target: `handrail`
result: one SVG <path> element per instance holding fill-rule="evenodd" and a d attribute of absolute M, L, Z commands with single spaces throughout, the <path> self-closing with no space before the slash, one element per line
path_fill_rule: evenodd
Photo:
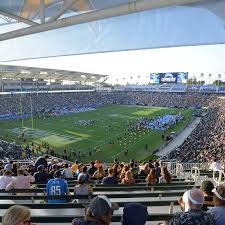
<path fill-rule="evenodd" d="M 173 186 L 177 185 L 181 186 L 186 185 L 194 185 L 194 182 L 192 181 L 187 181 L 183 180 L 179 181 L 178 179 L 178 181 L 170 183 L 162 183 L 151 185 L 147 184 L 146 182 L 136 183 L 131 185 L 125 184 L 118 184 L 110 185 L 98 183 L 90 183 L 88 182 L 86 183 L 92 186 L 93 186 L 94 190 L 100 188 L 107 188 L 105 189 L 112 188 L 116 188 L 120 187 L 123 189 L 124 187 L 131 188 L 138 188 L 139 186 L 140 190 L 142 186 L 144 190 L 145 187 L 160 187 Z M 72 188 L 79 183 L 76 182 L 68 182 L 68 187 L 70 188 Z M 42 184 L 36 183 L 34 184 L 39 188 L 46 188 L 46 184 Z"/>
<path fill-rule="evenodd" d="M 32 193 L 32 195 L 28 194 L 29 195 L 12 195 L 8 192 L 9 193 L 5 192 L 5 195 L 1 194 L 0 196 L 0 200 L 31 200 L 32 198 L 35 200 L 39 200 L 58 199 L 67 199 L 65 200 L 72 199 L 88 199 L 88 198 L 96 196 L 100 194 L 94 193 L 92 195 L 88 196 L 82 196 L 71 194 L 73 195 L 65 196 L 53 196 L 41 195 L 37 195 L 37 193 L 27 192 L 29 191 L 26 192 L 26 190 L 31 190 L 32 189 L 27 189 L 25 190 L 15 190 L 11 190 L 11 193 L 28 193 Z M 161 199 L 163 197 L 177 197 L 183 195 L 184 191 L 169 192 L 167 191 L 156 191 L 152 192 L 138 192 L 134 194 L 129 192 L 121 193 L 110 192 L 108 193 L 103 193 L 109 198 L 134 198 L 157 197 Z"/>
<path fill-rule="evenodd" d="M 62 216 L 56 215 L 46 215 L 44 216 L 41 215 L 37 216 L 31 216 L 31 221 L 35 223 L 45 223 L 43 224 L 50 223 L 58 224 L 67 223 L 71 223 L 71 222 L 74 218 L 78 218 L 80 219 L 84 218 L 82 216 L 68 215 L 60 215 Z M 165 213 L 158 213 L 156 214 L 149 214 L 147 218 L 147 221 L 167 221 L 173 218 L 173 214 Z M 112 216 L 112 222 L 121 222 L 121 219 L 122 215 L 118 215 L 118 214 Z M 0 223 L 2 220 L 2 216 L 0 216 Z"/>
<path fill-rule="evenodd" d="M 184 184 L 180 183 L 178 186 L 177 184 L 173 185 L 167 184 L 169 185 L 161 184 L 157 185 L 141 186 L 111 186 L 97 187 L 93 188 L 95 192 L 102 192 L 100 191 L 109 192 L 128 191 L 145 191 L 164 190 L 178 190 L 189 189 L 193 187 L 195 183 L 191 182 L 190 183 Z M 46 189 L 45 187 L 41 188 L 23 189 L 11 190 L 13 193 L 14 191 L 20 193 L 45 193 Z M 72 192 L 74 192 L 74 188 L 73 187 L 69 187 L 69 191 Z M 8 192 L 4 190 L 0 190 L 0 193 L 6 193 Z M 1 200 L 1 195 L 0 198 Z"/>
<path fill-rule="evenodd" d="M 77 202 L 69 203 L 53 203 L 55 204 L 47 203 L 21 203 L 19 204 L 30 208 L 31 209 L 58 209 L 77 208 L 85 208 L 85 205 L 90 203 L 88 201 L 84 203 Z M 175 205 L 179 205 L 178 201 L 174 200 L 165 200 L 147 201 L 142 200 L 137 202 L 140 203 L 145 206 L 166 206 L 170 207 L 172 204 Z M 0 203 L 1 210 L 2 209 L 7 209 L 12 206 L 16 204 L 13 203 Z M 125 207 L 123 206 L 131 200 L 126 200 L 116 203 L 120 206 L 118 207 Z"/>
<path fill-rule="evenodd" d="M 175 161 L 171 162 L 172 161 L 164 161 L 163 163 L 162 161 L 162 166 L 164 166 L 168 168 L 168 166 L 173 167 L 171 168 L 175 168 L 177 164 L 181 164 L 183 168 L 184 171 L 189 170 L 191 170 L 192 167 L 197 167 L 201 170 L 206 170 L 210 168 L 209 165 L 209 163 L 179 163 Z"/>
<path fill-rule="evenodd" d="M 180 162 L 179 164 L 176 164 L 176 176 L 178 177 L 182 177 L 180 176 L 184 177 L 185 176 L 183 166 Z"/>
<path fill-rule="evenodd" d="M 225 182 L 225 175 L 224 171 L 220 170 L 214 170 L 213 173 L 213 179 L 217 185 L 224 184 Z M 220 173 L 218 175 L 220 176 L 216 177 L 216 173 Z M 222 176 L 223 178 L 223 183 L 222 180 Z"/>
<path fill-rule="evenodd" d="M 191 170 L 191 175 L 194 181 L 197 182 L 199 181 L 200 175 L 200 171 L 198 167 L 192 167 Z"/>

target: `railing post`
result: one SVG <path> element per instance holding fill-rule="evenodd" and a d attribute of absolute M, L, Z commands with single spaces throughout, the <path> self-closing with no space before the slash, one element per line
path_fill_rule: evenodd
<path fill-rule="evenodd" d="M 173 212 L 174 202 L 170 202 L 169 213 L 170 214 L 174 213 Z"/>
<path fill-rule="evenodd" d="M 162 198 L 162 194 L 158 194 L 160 195 L 158 197 L 160 201 Z"/>
<path fill-rule="evenodd" d="M 215 182 L 217 185 L 224 184 L 225 182 L 225 173 L 221 170 L 215 170 L 217 171 L 213 171 L 213 178 Z M 219 174 L 218 179 L 216 176 L 216 172 L 220 173 Z M 224 179 L 222 183 L 222 176 Z"/>
<path fill-rule="evenodd" d="M 195 183 L 199 181 L 200 173 L 200 171 L 198 167 L 192 167 L 191 170 L 191 175 L 194 180 Z"/>

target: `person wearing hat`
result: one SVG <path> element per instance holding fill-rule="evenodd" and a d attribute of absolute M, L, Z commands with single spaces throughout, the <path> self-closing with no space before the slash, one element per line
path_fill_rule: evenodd
<path fill-rule="evenodd" d="M 89 196 L 89 195 L 93 194 L 93 188 L 88 184 L 86 184 L 86 174 L 82 173 L 81 172 L 78 176 L 78 182 L 79 184 L 74 187 L 74 194 L 77 195 L 85 195 Z"/>
<path fill-rule="evenodd" d="M 214 193 L 214 207 L 211 208 L 208 212 L 213 216 L 215 225 L 225 225 L 225 187 L 222 185 L 220 185 L 218 186 L 211 191 Z"/>
<path fill-rule="evenodd" d="M 49 180 L 46 187 L 46 191 L 48 196 L 57 195 L 63 196 L 68 195 L 70 195 L 68 188 L 68 185 L 66 180 L 62 179 L 62 175 L 60 171 L 59 170 L 55 172 L 55 178 Z M 66 201 L 66 199 L 55 199 L 51 200 L 48 200 L 48 203 L 65 203 Z"/>
<path fill-rule="evenodd" d="M 114 210 L 118 210 L 119 208 L 118 204 L 114 203 L 113 203 L 104 195 L 100 195 L 98 196 L 97 196 L 92 199 L 86 212 L 86 215 L 83 220 L 79 219 L 74 219 L 72 223 L 72 225 L 108 225 L 110 224 L 112 219 L 112 215 Z"/>
<path fill-rule="evenodd" d="M 196 188 L 194 188 L 190 190 L 185 192 L 182 198 L 182 199 L 184 203 L 185 212 L 177 212 L 169 223 L 169 225 L 181 225 L 179 224 L 186 225 L 214 225 L 213 217 L 209 214 L 205 212 L 202 211 L 202 206 L 204 202 L 204 196 L 202 191 Z"/>

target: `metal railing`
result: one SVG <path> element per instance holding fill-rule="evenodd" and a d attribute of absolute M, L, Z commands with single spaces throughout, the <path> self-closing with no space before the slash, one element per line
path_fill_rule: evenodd
<path fill-rule="evenodd" d="M 209 164 L 207 163 L 185 163 L 171 162 L 167 161 L 169 162 L 162 162 L 162 166 L 164 166 L 168 168 L 173 175 L 177 175 L 176 174 L 177 169 L 179 171 L 177 168 L 178 167 L 182 167 L 183 171 L 189 171 L 194 167 L 198 167 L 199 170 L 208 170 L 209 168 Z"/>

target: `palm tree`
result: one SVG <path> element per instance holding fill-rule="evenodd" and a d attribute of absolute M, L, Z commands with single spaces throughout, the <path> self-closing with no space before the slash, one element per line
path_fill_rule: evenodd
<path fill-rule="evenodd" d="M 200 76 L 201 77 L 201 81 L 203 81 L 204 73 L 201 73 Z M 204 83 L 202 82 L 202 83 Z"/>
<path fill-rule="evenodd" d="M 216 85 L 220 85 L 221 81 L 221 76 L 223 75 L 219 74 L 218 75 L 218 84 Z"/>
<path fill-rule="evenodd" d="M 125 83 L 126 78 L 124 76 L 123 79 L 123 83 Z"/>
<path fill-rule="evenodd" d="M 132 82 L 133 77 L 131 76 L 130 75 L 130 80 L 131 82 L 129 83 L 133 83 Z"/>
<path fill-rule="evenodd" d="M 196 85 L 197 81 L 196 77 L 194 75 L 193 77 L 192 84 Z"/>
<path fill-rule="evenodd" d="M 209 76 L 209 85 L 211 80 L 212 74 L 211 73 L 207 76 Z"/>
<path fill-rule="evenodd" d="M 138 75 L 137 85 L 138 84 L 140 84 L 140 81 L 139 83 L 140 79 L 140 75 Z"/>

